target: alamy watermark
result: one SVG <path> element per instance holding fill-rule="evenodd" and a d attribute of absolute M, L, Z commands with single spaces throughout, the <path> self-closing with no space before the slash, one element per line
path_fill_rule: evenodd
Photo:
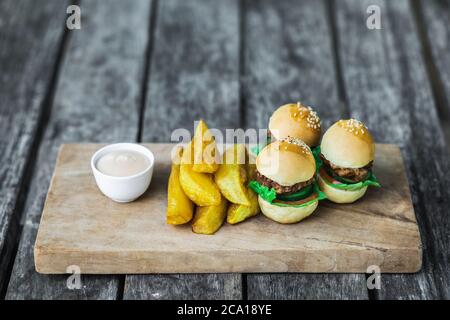
<path fill-rule="evenodd" d="M 66 285 L 68 289 L 73 290 L 77 289 L 81 289 L 82 285 L 81 278 L 81 270 L 79 266 L 75 265 L 71 265 L 66 268 L 66 273 L 71 274 L 66 281 Z"/>
<path fill-rule="evenodd" d="M 239 154 L 230 153 L 226 154 L 227 158 L 223 159 L 217 152 L 216 154 L 214 145 L 206 143 L 206 147 L 203 146 L 202 142 L 211 140 L 210 134 L 214 137 L 215 144 L 219 146 L 224 146 L 224 149 L 234 144 L 245 145 L 251 150 L 256 147 L 266 145 L 269 138 L 267 129 L 256 129 L 252 128 L 245 130 L 240 128 L 236 129 L 224 129 L 223 131 L 215 128 L 209 128 L 209 132 L 205 132 L 200 141 L 194 141 L 192 146 L 194 151 L 193 163 L 208 163 L 208 161 L 219 163 L 223 162 L 244 164 L 247 162 L 254 163 L 255 158 L 247 159 Z M 171 141 L 177 144 L 172 150 L 172 159 L 174 163 L 179 163 L 180 159 L 179 149 L 180 147 L 184 148 L 191 142 L 193 138 L 190 131 L 185 128 L 179 128 L 172 131 L 171 137 Z M 199 121 L 195 121 L 193 128 L 197 127 Z M 197 156 L 199 152 L 196 151 L 201 151 L 201 157 Z M 236 156 L 238 156 L 238 159 L 230 158 Z M 278 133 L 275 129 L 272 133 Z"/>
<path fill-rule="evenodd" d="M 376 265 L 372 265 L 367 268 L 367 274 L 370 274 L 367 279 L 366 281 L 367 287 L 370 291 L 371 290 L 375 289 L 380 290 L 381 286 L 381 270 L 379 266 Z"/>
<path fill-rule="evenodd" d="M 71 5 L 67 7 L 66 13 L 69 14 L 69 15 L 66 21 L 66 27 L 70 30 L 80 30 L 81 28 L 81 8 L 77 5 Z"/>
<path fill-rule="evenodd" d="M 367 17 L 366 24 L 367 28 L 371 30 L 377 30 L 381 29 L 381 8 L 377 5 L 372 5 L 368 6 L 366 11 L 369 16 Z"/>

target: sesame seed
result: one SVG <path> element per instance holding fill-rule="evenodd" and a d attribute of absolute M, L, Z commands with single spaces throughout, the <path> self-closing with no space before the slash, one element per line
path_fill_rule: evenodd
<path fill-rule="evenodd" d="M 338 121 L 338 124 L 349 132 L 353 133 L 356 135 L 360 134 L 363 135 L 365 134 L 365 130 L 368 130 L 366 126 L 360 121 L 355 119 L 350 119 L 348 120 L 342 120 Z"/>
<path fill-rule="evenodd" d="M 310 154 L 311 152 L 311 151 L 309 147 L 306 143 L 299 139 L 298 139 L 288 136 L 287 138 L 281 139 L 279 140 L 282 142 L 288 142 L 286 143 L 294 144 L 302 148 L 302 153 L 306 154 Z"/>

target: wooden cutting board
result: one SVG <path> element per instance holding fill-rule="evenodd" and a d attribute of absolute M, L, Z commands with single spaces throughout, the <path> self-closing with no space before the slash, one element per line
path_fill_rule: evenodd
<path fill-rule="evenodd" d="M 369 188 L 366 196 L 354 204 L 340 206 L 323 200 L 313 215 L 298 224 L 284 225 L 273 222 L 261 214 L 256 217 L 237 225 L 225 225 L 213 236 L 193 234 L 189 223 L 180 227 L 165 224 L 165 216 L 167 197 L 167 182 L 170 169 L 170 158 L 171 144 L 146 144 L 155 153 L 156 161 L 153 179 L 149 190 L 137 201 L 126 204 L 115 203 L 101 194 L 96 185 L 90 169 L 90 159 L 94 152 L 102 146 L 98 144 L 69 144 L 61 147 L 52 181 L 50 186 L 42 216 L 34 251 L 36 271 L 43 273 L 67 273 L 69 266 L 77 265 L 83 274 L 193 273 L 246 272 L 366 272 L 369 266 L 378 265 L 382 273 L 415 272 L 420 269 L 422 260 L 421 243 L 401 154 L 398 146 L 378 144 L 374 171 L 383 186 L 381 189 Z"/>

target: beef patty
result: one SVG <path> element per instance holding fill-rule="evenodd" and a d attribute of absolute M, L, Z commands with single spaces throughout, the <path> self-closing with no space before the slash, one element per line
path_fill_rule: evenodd
<path fill-rule="evenodd" d="M 285 186 L 281 185 L 267 177 L 261 174 L 257 171 L 256 176 L 256 180 L 262 185 L 266 186 L 266 187 L 275 189 L 276 193 L 279 194 L 284 194 L 286 195 L 294 193 L 307 186 L 313 183 L 314 181 L 314 175 L 310 180 L 298 183 L 291 186 Z"/>
<path fill-rule="evenodd" d="M 320 157 L 323 163 L 324 167 L 336 175 L 336 176 L 341 177 L 356 183 L 357 182 L 363 181 L 367 178 L 370 173 L 371 169 L 372 169 L 373 161 L 361 168 L 348 168 L 340 167 L 335 165 L 329 161 L 320 153 Z"/>

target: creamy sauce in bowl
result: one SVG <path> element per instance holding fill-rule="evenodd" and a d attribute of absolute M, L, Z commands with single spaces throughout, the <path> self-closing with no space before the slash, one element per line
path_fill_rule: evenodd
<path fill-rule="evenodd" d="M 126 177 L 135 175 L 144 171 L 150 166 L 150 160 L 146 156 L 139 152 L 131 150 L 112 150 L 106 153 L 99 158 L 96 163 L 96 168 L 103 174 L 115 177 Z"/>

